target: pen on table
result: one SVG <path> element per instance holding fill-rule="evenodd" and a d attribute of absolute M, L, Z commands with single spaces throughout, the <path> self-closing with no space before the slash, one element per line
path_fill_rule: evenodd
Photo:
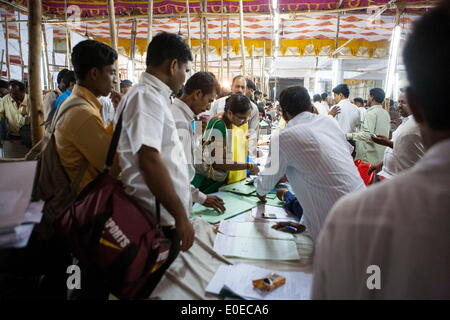
<path fill-rule="evenodd" d="M 285 225 L 280 228 L 283 228 L 288 229 L 293 231 L 296 232 L 297 232 L 297 228 L 293 227 L 294 226 Z"/>

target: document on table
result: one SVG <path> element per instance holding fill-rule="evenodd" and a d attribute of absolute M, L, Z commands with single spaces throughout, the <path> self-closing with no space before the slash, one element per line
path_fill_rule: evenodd
<path fill-rule="evenodd" d="M 262 204 L 257 204 L 257 207 L 252 209 L 252 217 L 257 220 L 263 220 L 269 222 L 277 222 L 284 221 L 299 222 L 297 217 L 296 217 L 288 212 L 283 208 L 268 205 Z M 268 219 L 263 217 L 263 213 L 273 214 L 277 217 L 273 219 Z"/>
<path fill-rule="evenodd" d="M 245 264 L 238 264 L 226 269 L 218 270 L 219 273 L 228 272 L 228 275 L 224 276 L 223 287 L 237 295 L 245 299 L 272 300 L 309 300 L 311 296 L 312 281 L 313 279 L 312 274 L 308 274 L 301 272 L 290 272 L 270 270 Z M 267 277 L 270 273 L 275 273 L 285 277 L 286 280 L 285 284 L 269 292 L 256 289 L 254 289 L 252 281 Z M 214 287 L 218 287 L 220 283 L 216 282 Z"/>
<path fill-rule="evenodd" d="M 218 233 L 214 243 L 214 250 L 221 255 L 229 257 L 236 257 L 259 260 L 278 260 L 283 261 L 298 260 L 300 259 L 295 241 L 255 238 L 233 237 Z"/>
<path fill-rule="evenodd" d="M 194 204 L 192 212 L 192 216 L 200 216 L 208 222 L 211 223 L 217 223 L 225 219 L 227 219 L 249 210 L 256 206 L 256 203 L 246 200 L 241 196 L 230 193 L 222 192 L 216 194 L 223 199 L 226 211 L 222 214 L 211 208 L 208 208 L 199 204 Z"/>
<path fill-rule="evenodd" d="M 255 222 L 243 222 L 225 221 L 225 220 L 220 223 L 219 228 L 219 232 L 228 236 L 248 238 L 265 239 L 293 240 L 295 239 L 292 234 L 272 229 L 273 223 Z"/>
<path fill-rule="evenodd" d="M 254 184 L 248 184 L 252 182 L 249 180 L 244 180 L 235 183 L 223 186 L 219 189 L 219 191 L 224 192 L 231 192 L 244 195 L 249 195 L 254 193 L 256 189 L 253 185 Z"/>

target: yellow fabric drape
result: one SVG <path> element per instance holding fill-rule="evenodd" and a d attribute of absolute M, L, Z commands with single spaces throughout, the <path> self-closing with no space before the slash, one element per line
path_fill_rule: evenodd
<path fill-rule="evenodd" d="M 247 163 L 248 145 L 248 140 L 247 136 L 248 132 L 248 122 L 240 127 L 232 125 L 232 153 L 233 157 L 232 160 L 242 163 Z M 236 171 L 229 171 L 227 183 L 229 184 L 240 181 L 246 179 L 247 170 L 238 170 Z"/>

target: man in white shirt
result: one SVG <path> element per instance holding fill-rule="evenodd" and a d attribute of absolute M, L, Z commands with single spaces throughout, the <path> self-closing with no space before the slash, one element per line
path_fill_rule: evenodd
<path fill-rule="evenodd" d="M 441 2 L 440 6 L 433 9 L 416 22 L 405 46 L 403 57 L 410 86 L 407 90 L 407 99 L 413 115 L 420 129 L 427 152 L 415 166 L 392 179 L 370 187 L 364 192 L 344 197 L 333 207 L 319 238 L 314 264 L 314 279 L 312 297 L 318 299 L 450 299 L 450 120 L 448 104 L 442 102 L 440 93 L 448 91 L 448 72 L 450 68 L 448 36 L 450 32 L 450 2 Z M 423 50 L 432 46 L 433 50 Z"/>
<path fill-rule="evenodd" d="M 216 95 L 218 83 L 214 75 L 208 72 L 198 72 L 189 78 L 184 87 L 182 97 L 174 99 L 174 102 L 169 106 L 173 116 L 180 140 L 183 145 L 186 158 L 189 169 L 189 181 L 193 181 L 195 174 L 195 169 L 194 165 L 202 161 L 202 132 L 201 121 L 194 121 L 196 116 L 208 110 Z M 213 208 L 219 212 L 223 213 L 225 209 L 223 201 L 220 197 L 214 196 L 209 196 L 203 193 L 191 184 L 190 188 L 193 202 L 197 202 L 207 207 Z M 192 126 L 195 125 L 195 130 Z"/>
<path fill-rule="evenodd" d="M 337 108 L 338 112 L 334 117 L 345 134 L 353 132 L 359 127 L 360 123 L 360 114 L 358 108 L 353 104 L 352 104 L 348 98 L 350 94 L 349 87 L 345 84 L 338 84 L 333 90 L 333 95 L 334 101 L 338 104 L 331 109 Z"/>
<path fill-rule="evenodd" d="M 312 106 L 308 91 L 302 87 L 298 86 L 285 89 L 280 96 L 280 102 L 283 118 L 289 123 L 282 131 L 273 135 L 269 159 L 264 170 L 255 181 L 257 194 L 264 200 L 264 196 L 271 191 L 281 178 L 286 175 L 304 211 L 302 221 L 314 241 L 315 241 L 331 207 L 341 197 L 351 192 L 365 188 L 364 184 L 349 152 L 349 145 L 337 123 L 331 118 L 327 116 L 312 114 Z"/>
<path fill-rule="evenodd" d="M 252 102 L 252 108 L 250 117 L 248 121 L 249 135 L 249 143 L 248 141 L 249 155 L 255 159 L 257 156 L 257 141 L 259 130 L 259 114 L 258 107 Z M 240 75 L 235 77 L 234 76 L 231 87 L 232 94 L 237 94 L 239 93 L 246 94 L 246 90 L 247 82 L 244 76 Z M 230 96 L 226 96 L 217 100 L 213 103 L 209 112 L 210 115 L 213 116 L 224 112 L 226 99 Z"/>
<path fill-rule="evenodd" d="M 171 94 L 180 90 L 191 67 L 192 57 L 191 51 L 182 38 L 175 34 L 163 32 L 154 37 L 148 47 L 146 64 L 148 68 L 142 74 L 138 84 L 132 87 L 121 101 L 116 117 L 116 123 L 123 109 L 123 127 L 117 151 L 122 172 L 122 179 L 127 193 L 131 196 L 146 210 L 156 213 L 156 198 L 161 205 L 161 225 L 166 236 L 173 243 L 167 262 L 152 275 L 151 283 L 147 284 L 145 294 L 150 293 L 178 254 L 179 250 L 186 251 L 192 246 L 194 239 L 194 231 L 189 218 L 191 203 L 189 172 L 182 145 L 179 139 L 172 114 L 169 108 Z"/>
<path fill-rule="evenodd" d="M 353 104 L 357 106 L 360 113 L 360 117 L 361 123 L 363 123 L 365 118 L 366 112 L 365 104 L 363 99 L 359 97 L 353 99 Z"/>
<path fill-rule="evenodd" d="M 375 136 L 371 139 L 376 143 L 387 147 L 385 150 L 383 161 L 376 165 L 372 165 L 369 169 L 369 173 L 374 170 L 378 172 L 378 176 L 389 179 L 392 178 L 402 171 L 410 168 L 419 160 L 423 157 L 425 150 L 420 132 L 420 129 L 417 123 L 412 116 L 410 109 L 406 101 L 406 97 L 405 93 L 401 93 L 398 99 L 398 107 L 400 114 L 403 118 L 403 123 L 392 133 L 392 142 L 387 136 Z"/>
<path fill-rule="evenodd" d="M 316 109 L 318 112 L 318 114 L 324 115 L 328 115 L 328 108 L 326 108 L 322 102 L 321 95 L 317 94 L 316 93 L 313 97 L 313 104 Z"/>

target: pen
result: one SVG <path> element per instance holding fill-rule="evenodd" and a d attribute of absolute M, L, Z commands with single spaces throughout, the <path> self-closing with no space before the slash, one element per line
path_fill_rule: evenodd
<path fill-rule="evenodd" d="M 291 230 L 295 232 L 297 232 L 297 228 L 296 228 L 292 226 L 287 225 L 280 227 L 283 228 Z"/>

